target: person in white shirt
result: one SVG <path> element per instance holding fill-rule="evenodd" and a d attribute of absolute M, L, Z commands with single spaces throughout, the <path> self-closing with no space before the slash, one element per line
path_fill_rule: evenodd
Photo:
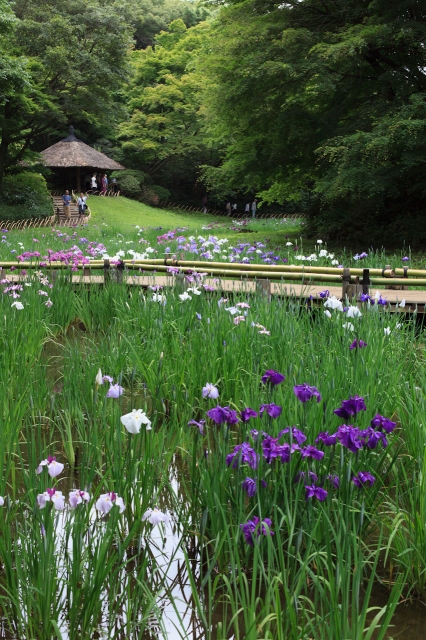
<path fill-rule="evenodd" d="M 91 188 L 96 191 L 98 187 L 97 188 L 97 183 L 96 174 L 93 174 L 91 180 Z"/>
<path fill-rule="evenodd" d="M 250 211 L 250 204 L 248 201 L 245 206 L 245 212 L 247 215 L 247 217 Z"/>
<path fill-rule="evenodd" d="M 80 195 L 77 201 L 79 214 L 79 220 L 84 217 L 85 217 L 86 206 L 87 196 L 86 196 L 82 193 L 80 193 Z"/>
<path fill-rule="evenodd" d="M 255 198 L 251 204 L 251 208 L 252 218 L 253 220 L 256 216 L 257 206 L 257 199 Z"/>

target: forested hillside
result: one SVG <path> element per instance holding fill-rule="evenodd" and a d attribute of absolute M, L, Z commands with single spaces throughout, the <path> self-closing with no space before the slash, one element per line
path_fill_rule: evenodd
<path fill-rule="evenodd" d="M 301 210 L 309 216 L 309 230 L 326 238 L 366 237 L 377 242 L 396 242 L 403 227 L 405 238 L 418 243 L 425 239 L 426 176 L 424 171 L 426 152 L 425 56 L 426 0 L 291 0 L 280 4 L 266 0 L 203 4 L 182 0 L 0 0 L 0 183 L 5 172 L 16 172 L 19 161 L 36 161 L 38 152 L 65 136 L 72 123 L 79 138 L 121 162 L 127 169 L 128 196 L 141 197 L 152 189 L 164 199 L 199 202 L 206 193 L 213 205 L 223 207 L 226 200 L 258 197 L 263 205 L 280 205 L 283 210 Z"/>

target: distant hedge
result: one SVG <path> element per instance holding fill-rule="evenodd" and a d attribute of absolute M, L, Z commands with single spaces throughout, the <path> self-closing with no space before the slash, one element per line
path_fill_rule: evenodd
<path fill-rule="evenodd" d="M 34 218 L 43 218 L 53 215 L 53 204 L 47 186 L 45 178 L 40 174 L 32 172 L 23 172 L 16 174 L 11 174 L 4 177 L 0 191 L 0 219 L 5 220 L 16 220 Z"/>

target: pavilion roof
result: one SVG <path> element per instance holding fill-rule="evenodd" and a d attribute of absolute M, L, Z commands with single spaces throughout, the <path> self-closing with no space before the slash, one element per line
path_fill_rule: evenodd
<path fill-rule="evenodd" d="M 71 125 L 69 135 L 64 139 L 41 152 L 42 157 L 46 166 L 53 167 L 73 168 L 78 167 L 84 167 L 108 170 L 122 170 L 126 168 L 107 156 L 91 147 L 75 137 L 73 128 Z"/>

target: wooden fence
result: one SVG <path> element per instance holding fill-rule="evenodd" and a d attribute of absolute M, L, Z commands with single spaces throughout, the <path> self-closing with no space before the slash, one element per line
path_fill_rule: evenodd
<path fill-rule="evenodd" d="M 272 265 L 244 265 L 232 263 L 208 262 L 166 259 L 126 260 L 115 263 L 105 260 L 91 260 L 89 264 L 79 265 L 79 273 L 71 273 L 70 266 L 59 262 L 51 262 L 44 266 L 50 270 L 52 280 L 56 280 L 60 271 L 68 271 L 72 282 L 77 284 L 98 285 L 111 280 L 132 286 L 137 285 L 144 287 L 150 284 L 169 286 L 179 283 L 183 286 L 189 286 L 186 276 L 204 274 L 204 282 L 216 289 L 228 292 L 246 292 L 258 290 L 267 295 L 293 296 L 310 300 L 318 300 L 333 296 L 342 300 L 360 301 L 362 296 L 374 296 L 374 289 L 381 291 L 390 307 L 406 302 L 405 311 L 424 311 L 426 303 L 426 270 L 406 268 L 392 269 L 387 265 L 382 269 L 342 268 L 295 265 L 276 266 Z M 0 263 L 3 278 L 18 280 L 22 278 L 17 269 L 27 272 L 32 269 L 40 269 L 40 261 L 8 261 Z M 9 277 L 8 271 L 14 272 Z"/>

